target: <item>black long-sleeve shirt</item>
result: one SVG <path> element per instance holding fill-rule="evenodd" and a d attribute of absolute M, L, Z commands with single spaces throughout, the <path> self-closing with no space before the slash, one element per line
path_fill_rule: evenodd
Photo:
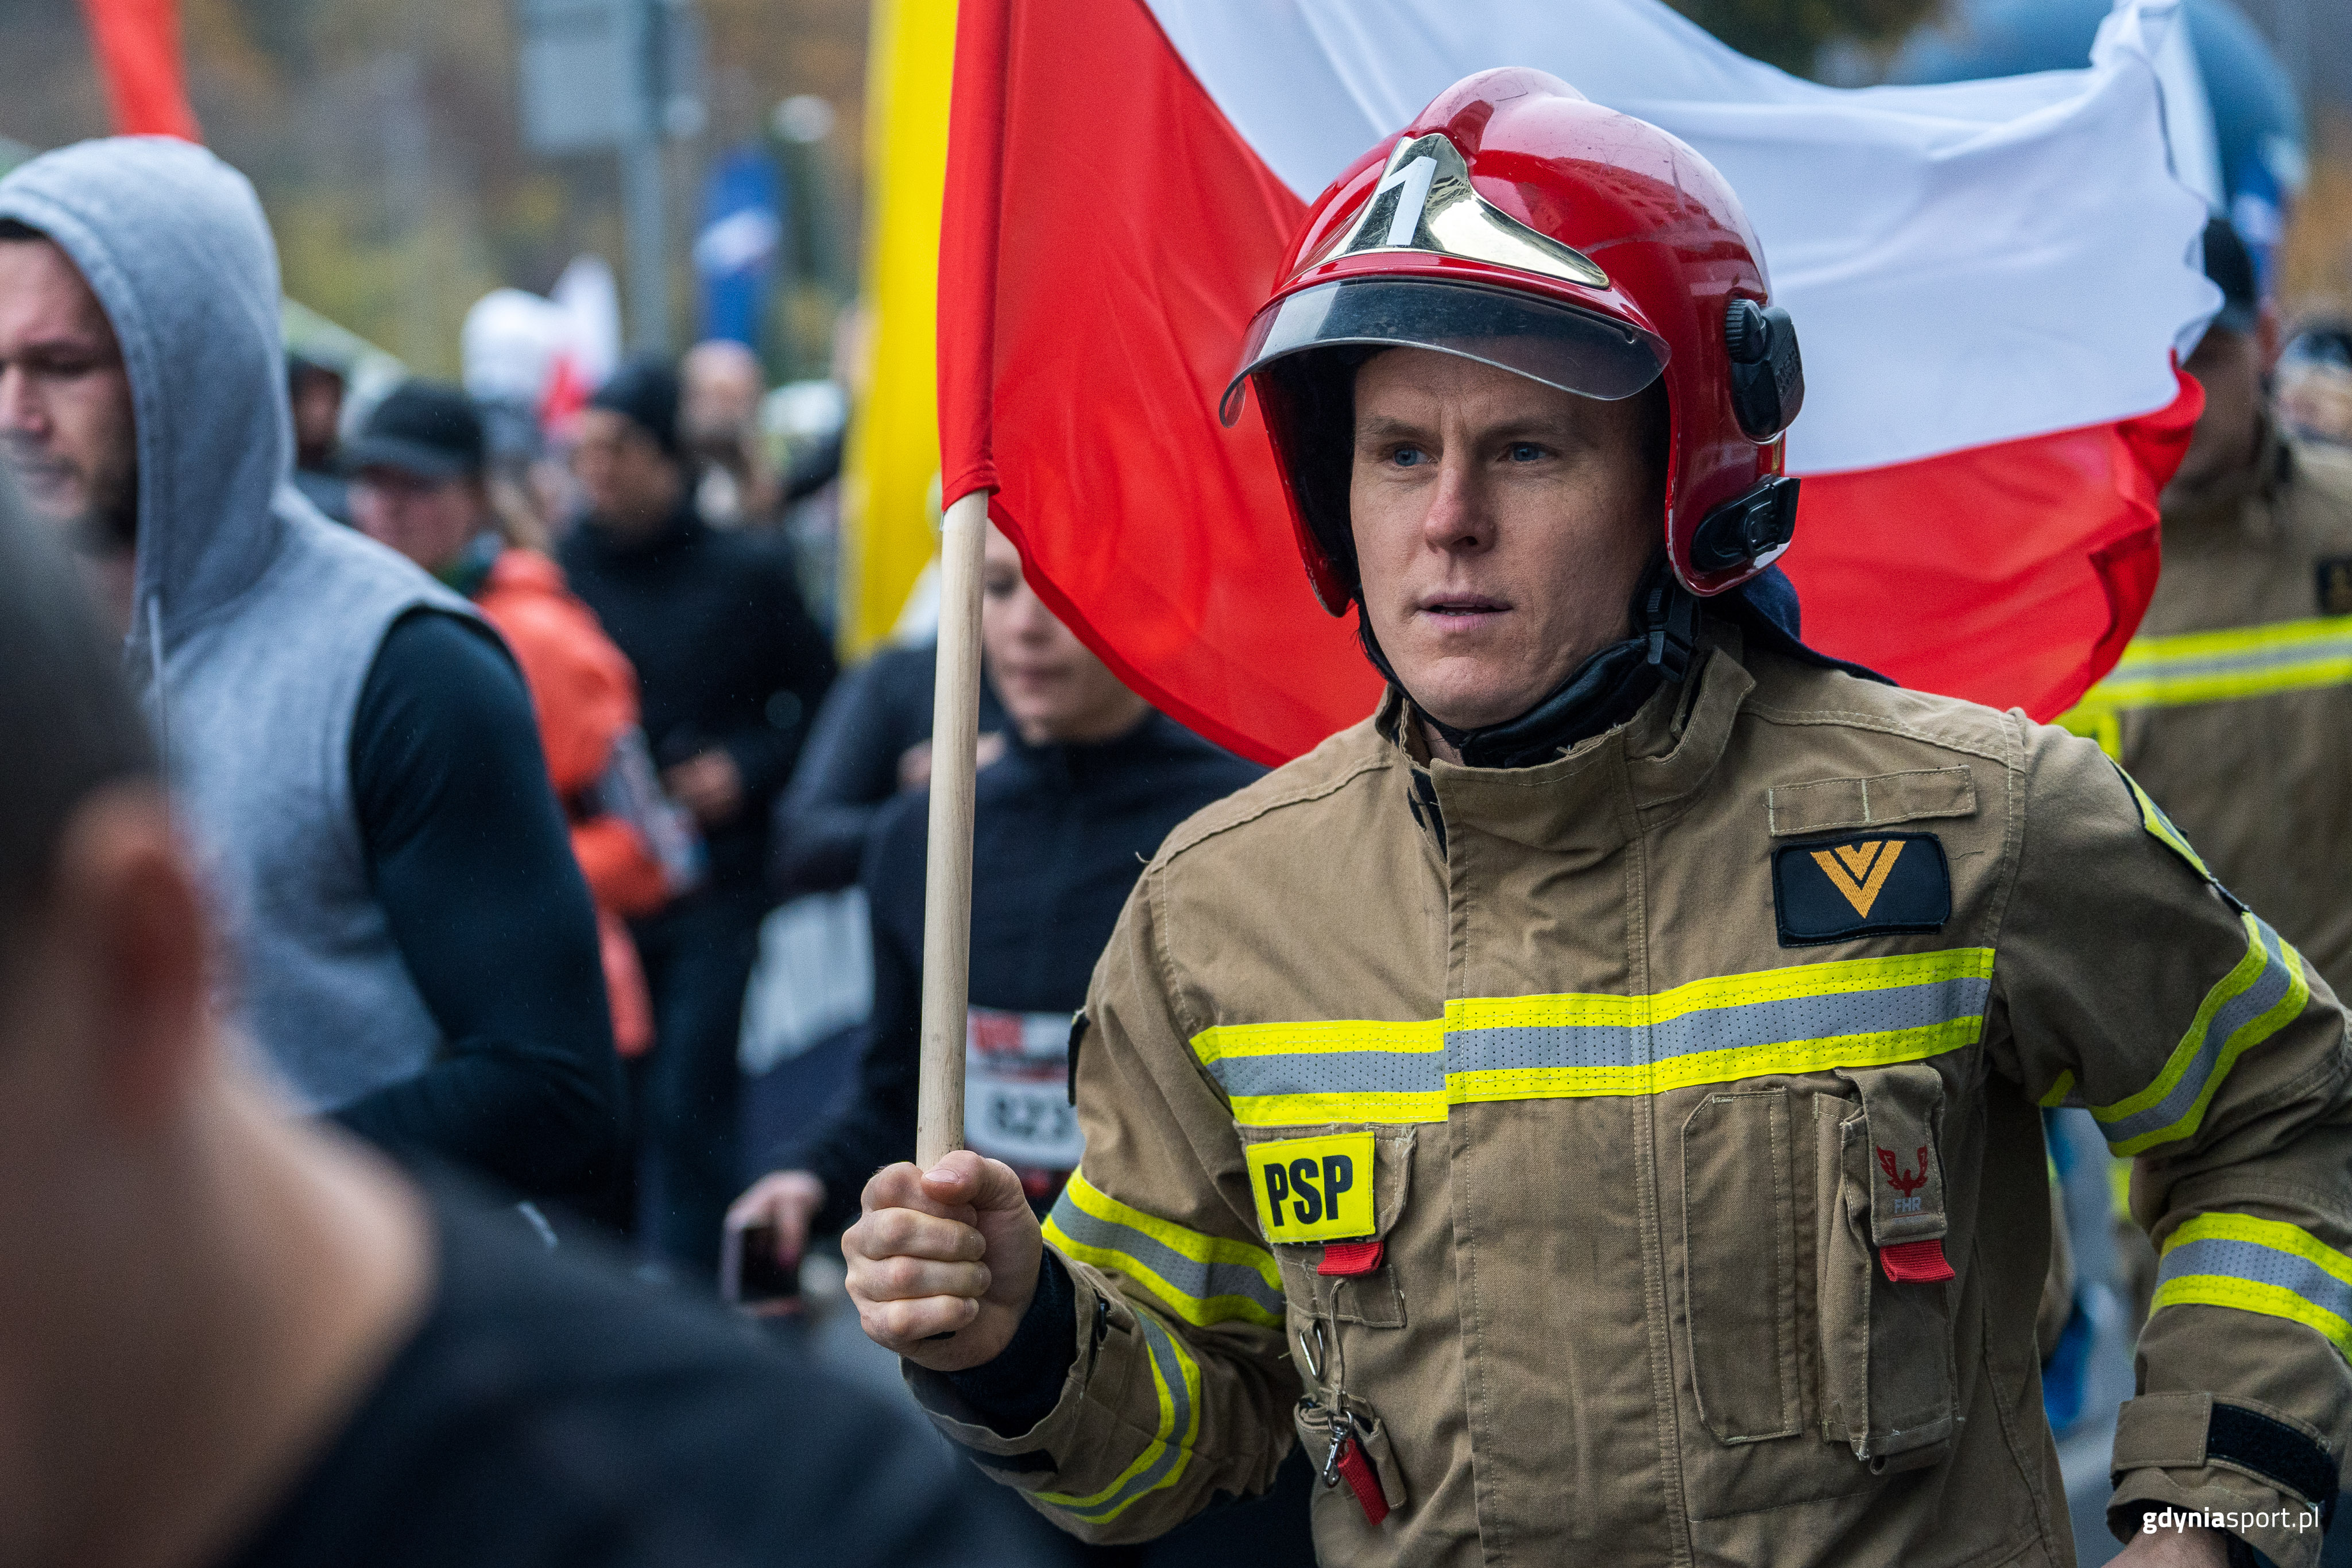
<path fill-rule="evenodd" d="M 1263 770 L 1201 740 L 1156 712 L 1124 736 L 1100 745 L 1029 747 L 1009 734 L 1005 756 L 978 775 L 974 834 L 970 997 L 971 1007 L 1013 1014 L 1073 1014 L 1083 1006 L 1087 978 L 1146 861 L 1182 820 L 1259 776 Z M 856 1218 L 864 1181 L 880 1166 L 912 1157 L 916 1120 L 928 791 L 901 795 L 881 809 L 860 875 L 872 911 L 875 991 L 857 1095 L 806 1141 L 790 1164 L 817 1175 L 827 1189 L 817 1228 L 836 1231 Z"/>
<path fill-rule="evenodd" d="M 856 882 L 868 834 L 882 806 L 899 791 L 899 763 L 906 751 L 931 737 L 937 644 L 920 646 L 884 649 L 845 674 L 827 695 L 808 737 L 791 783 L 776 801 L 772 859 L 778 890 L 786 895 L 835 891 Z M 983 680 L 979 694 L 979 733 L 1003 733 L 1008 725 L 991 683 Z"/>
<path fill-rule="evenodd" d="M 706 832 L 711 883 L 721 890 L 757 891 L 763 883 L 770 807 L 793 768 L 801 743 L 837 669 L 832 648 L 803 604 L 787 557 L 770 543 L 713 529 L 686 506 L 648 540 L 622 542 L 589 520 L 566 538 L 558 553 L 571 585 L 637 670 L 642 694 L 642 722 L 658 766 L 668 767 L 717 747 L 729 753 L 740 775 L 744 801 L 733 820 Z"/>
<path fill-rule="evenodd" d="M 989 1482 L 950 1458 L 915 1416 L 814 1364 L 794 1342 L 761 1340 L 715 1309 L 639 1284 L 592 1250 L 545 1251 L 511 1213 L 491 1213 L 443 1179 L 426 1181 L 435 1236 L 434 1290 L 422 1319 L 352 1412 L 223 1568 L 1037 1568 L 1056 1559 L 1007 1522 Z"/>
<path fill-rule="evenodd" d="M 583 1178 L 618 1136 L 620 1091 L 592 905 L 548 779 L 533 712 L 520 674 L 487 627 L 426 610 L 402 618 L 386 635 L 362 686 L 350 746 L 352 792 L 372 884 L 417 989 L 446 1041 L 442 1058 L 415 1076 L 377 1090 L 335 1113 L 347 1126 L 383 1144 L 431 1150 L 527 1195 L 563 1194 Z"/>

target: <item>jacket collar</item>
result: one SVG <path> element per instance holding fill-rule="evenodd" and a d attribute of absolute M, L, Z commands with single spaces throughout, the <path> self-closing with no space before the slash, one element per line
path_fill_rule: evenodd
<path fill-rule="evenodd" d="M 1727 745 L 1734 722 L 1755 682 L 1740 661 L 1744 643 L 1739 626 L 1708 615 L 1703 621 L 1701 651 L 1684 684 L 1661 685 L 1627 721 L 1576 745 L 1555 761 L 1517 768 L 1473 768 L 1429 758 L 1409 701 L 1391 687 L 1375 719 L 1376 729 L 1395 753 L 1404 788 L 1411 792 L 1414 769 L 1426 773 L 1444 827 L 1450 859 L 1457 862 L 1466 838 L 1482 835 L 1547 852 L 1605 853 L 1622 846 L 1706 786 Z"/>

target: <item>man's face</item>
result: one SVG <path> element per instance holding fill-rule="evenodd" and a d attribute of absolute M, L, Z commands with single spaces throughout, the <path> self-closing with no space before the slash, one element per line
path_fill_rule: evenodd
<path fill-rule="evenodd" d="M 2172 486 L 2184 489 L 2197 487 L 2252 464 L 2255 460 L 2263 398 L 2263 381 L 2276 355 L 2275 323 L 2266 316 L 2255 331 L 2244 332 L 2216 325 L 2209 329 L 2183 367 L 2203 387 L 2206 401 Z"/>
<path fill-rule="evenodd" d="M 1385 350 L 1357 372 L 1350 517 L 1366 616 L 1397 675 L 1427 716 L 1463 729 L 1507 721 L 1534 706 L 1590 654 L 1627 634 L 1628 601 L 1661 533 L 1661 483 L 1644 450 L 1644 398 L 1605 402 L 1575 396 L 1503 370 L 1430 350 Z"/>
<path fill-rule="evenodd" d="M 438 573 L 449 567 L 484 525 L 486 504 L 479 480 L 464 477 L 436 478 L 389 467 L 370 466 L 360 471 L 349 492 L 352 520 L 362 532 L 407 557 L 427 571 Z"/>
<path fill-rule="evenodd" d="M 607 409 L 589 408 L 582 413 L 572 462 L 596 526 L 630 538 L 649 534 L 667 520 L 683 492 L 683 477 L 678 465 L 667 455 L 649 434 L 627 416 Z"/>
<path fill-rule="evenodd" d="M 1141 720 L 1148 706 L 1059 621 L 1026 583 L 1019 553 L 1008 538 L 991 527 L 984 548 L 981 632 L 989 674 L 1013 724 L 1028 744 L 1087 743 L 1113 738 Z"/>
<path fill-rule="evenodd" d="M 47 240 L 0 242 L 0 448 L 31 509 L 66 529 L 84 554 L 128 554 L 135 541 L 137 470 L 131 388 L 115 334 L 95 295 L 60 248 Z"/>
<path fill-rule="evenodd" d="M 721 340 L 700 344 L 687 353 L 681 366 L 682 393 L 680 422 L 688 440 L 698 444 L 738 438 L 753 428 L 764 386 L 758 360 L 739 343 Z"/>
<path fill-rule="evenodd" d="M 289 401 L 299 462 L 308 466 L 319 466 L 331 455 L 338 440 L 341 416 L 345 390 L 342 378 L 321 368 L 306 366 L 293 376 Z"/>

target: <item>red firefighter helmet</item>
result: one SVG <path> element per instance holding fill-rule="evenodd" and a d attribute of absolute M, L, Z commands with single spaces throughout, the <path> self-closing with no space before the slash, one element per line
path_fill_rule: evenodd
<path fill-rule="evenodd" d="M 1597 106 L 1555 78 L 1531 69 L 1504 68 L 1469 77 L 1435 99 L 1396 141 L 1377 146 L 1320 196 L 1291 250 L 1271 298 L 1254 319 L 1222 412 L 1228 425 L 1238 415 L 1244 383 L 1255 386 L 1286 486 L 1302 554 L 1321 602 L 1339 615 L 1358 591 L 1347 507 L 1354 367 L 1385 347 L 1417 346 L 1482 361 L 1580 395 L 1612 401 L 1639 395 L 1663 379 L 1667 411 L 1663 539 L 1675 573 L 1695 594 L 1717 595 L 1763 570 L 1790 543 L 1798 482 L 1782 475 L 1782 434 L 1802 401 L 1802 379 L 1793 324 L 1770 300 L 1759 251 L 1737 197 L 1718 172 L 1685 143 L 1642 120 Z"/>

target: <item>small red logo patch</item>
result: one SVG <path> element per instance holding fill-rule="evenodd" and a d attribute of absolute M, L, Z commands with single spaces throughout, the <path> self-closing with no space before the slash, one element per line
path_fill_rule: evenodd
<path fill-rule="evenodd" d="M 1916 1154 L 1917 1170 L 1908 1173 L 1904 1171 L 1895 1152 L 1884 1146 L 1876 1148 L 1877 1156 L 1890 1184 L 1899 1195 L 1907 1197 L 1927 1183 L 1927 1147 L 1921 1145 Z"/>

